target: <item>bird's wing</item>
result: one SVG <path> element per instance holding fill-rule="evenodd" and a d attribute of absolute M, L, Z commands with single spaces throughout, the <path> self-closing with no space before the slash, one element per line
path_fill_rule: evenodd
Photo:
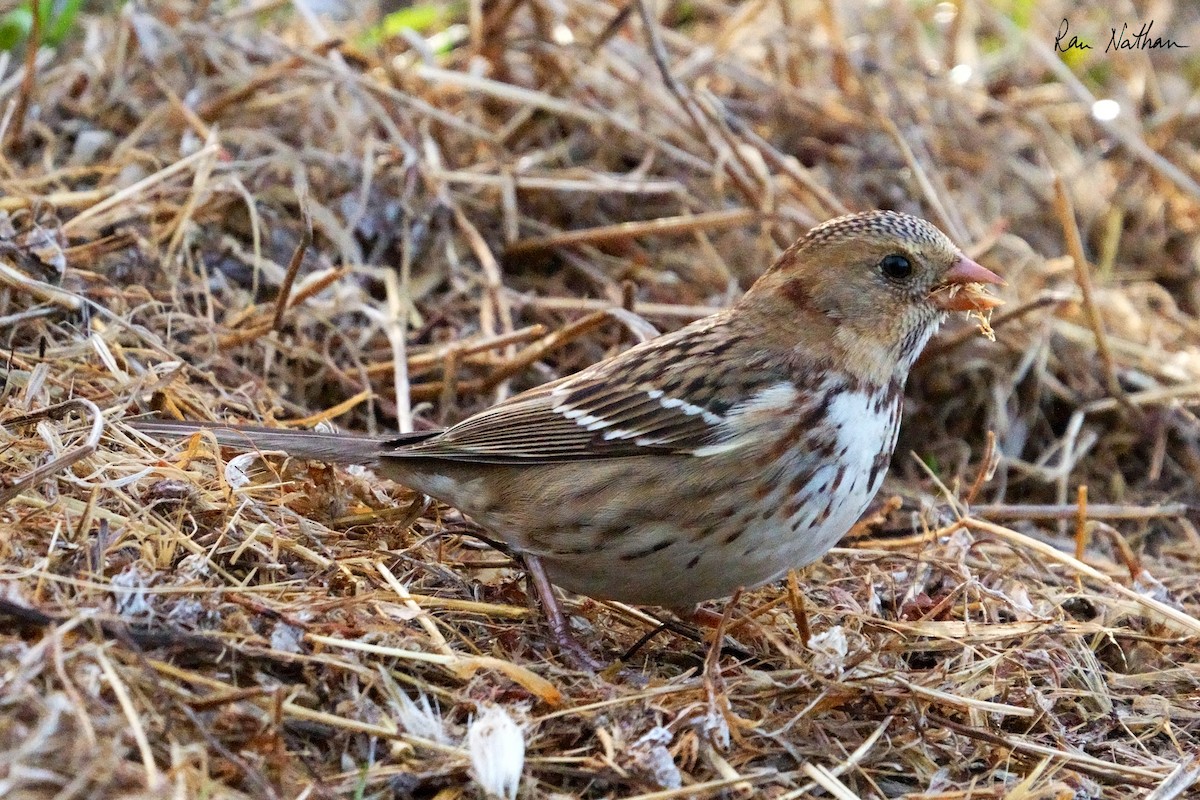
<path fill-rule="evenodd" d="M 602 362 L 578 374 L 516 396 L 464 420 L 438 436 L 416 444 L 398 442 L 384 457 L 421 457 L 481 463 L 532 464 L 642 455 L 695 454 L 721 442 L 727 434 L 726 415 L 751 386 L 731 387 L 732 373 L 754 373 L 743 364 L 734 365 L 729 358 L 713 358 L 713 348 L 723 346 L 728 336 L 704 336 L 704 329 L 694 329 L 687 335 L 682 331 L 640 345 L 609 361 Z M 769 381 L 768 376 L 759 374 L 755 380 Z"/>
<path fill-rule="evenodd" d="M 543 463 L 595 458 L 687 452 L 712 443 L 724 418 L 719 414 L 704 407 L 674 400 L 655 389 L 583 380 L 531 395 L 521 395 L 471 417 L 435 438 L 415 445 L 402 445 L 388 455 L 430 457 L 493 463 Z"/>

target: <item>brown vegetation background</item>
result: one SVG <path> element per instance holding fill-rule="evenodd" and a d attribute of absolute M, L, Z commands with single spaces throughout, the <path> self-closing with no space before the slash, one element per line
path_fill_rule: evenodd
<path fill-rule="evenodd" d="M 521 798 L 1180 798 L 1194 792 L 1200 736 L 1200 489 L 1200 11 L 1189 3 L 922 2 L 473 0 L 439 5 L 157 2 L 83 13 L 57 48 L 16 50 L 0 62 L 0 789 L 4 797 L 480 797 L 467 730 L 473 718 L 499 706 L 518 724 L 526 747 Z M 166 446 L 135 433 L 124 421 L 141 414 L 373 431 L 439 425 L 627 347 L 653 325 L 665 331 L 727 304 L 809 225 L 847 211 L 883 207 L 927 216 L 1008 283 L 991 343 L 967 320 L 952 320 L 916 368 L 883 512 L 792 583 L 746 594 L 730 612 L 722 651 L 688 628 L 656 633 L 655 610 L 570 598 L 578 636 L 627 670 L 593 677 L 561 666 L 512 561 L 463 534 L 465 520 L 367 472 L 221 452 L 205 436 Z M 1188 47 L 1104 52 L 1112 26 L 1151 30 Z M 1062 18 L 1093 50 L 1054 53 Z"/>

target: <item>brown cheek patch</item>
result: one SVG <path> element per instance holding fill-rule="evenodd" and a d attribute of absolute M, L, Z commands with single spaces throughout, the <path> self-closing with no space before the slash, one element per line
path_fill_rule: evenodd
<path fill-rule="evenodd" d="M 806 309 L 813 308 L 813 303 L 812 298 L 803 280 L 799 278 L 795 278 L 785 283 L 781 288 L 781 293 L 791 302 L 797 307 Z"/>

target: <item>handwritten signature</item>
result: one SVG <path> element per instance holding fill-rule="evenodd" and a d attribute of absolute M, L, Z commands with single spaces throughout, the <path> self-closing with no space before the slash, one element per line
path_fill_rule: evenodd
<path fill-rule="evenodd" d="M 1167 38 L 1150 36 L 1155 21 L 1142 23 L 1140 29 L 1132 33 L 1128 23 L 1123 23 L 1119 33 L 1115 27 L 1111 29 L 1110 41 L 1103 52 L 1107 53 L 1116 50 L 1136 50 L 1186 48 L 1190 46 Z M 1068 39 L 1069 21 L 1064 17 L 1054 41 L 1054 49 L 1059 52 L 1067 52 L 1071 50 L 1089 50 L 1094 48 L 1088 41 L 1072 34 Z"/>

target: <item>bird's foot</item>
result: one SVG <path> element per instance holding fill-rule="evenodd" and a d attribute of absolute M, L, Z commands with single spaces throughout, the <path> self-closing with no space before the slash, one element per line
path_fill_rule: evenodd
<path fill-rule="evenodd" d="M 560 656 L 569 666 L 580 671 L 596 674 L 605 671 L 609 665 L 593 656 L 581 642 L 571 632 L 569 622 L 556 596 L 540 561 L 536 556 L 524 555 L 523 559 L 540 604 L 546 617 L 547 624 Z"/>

